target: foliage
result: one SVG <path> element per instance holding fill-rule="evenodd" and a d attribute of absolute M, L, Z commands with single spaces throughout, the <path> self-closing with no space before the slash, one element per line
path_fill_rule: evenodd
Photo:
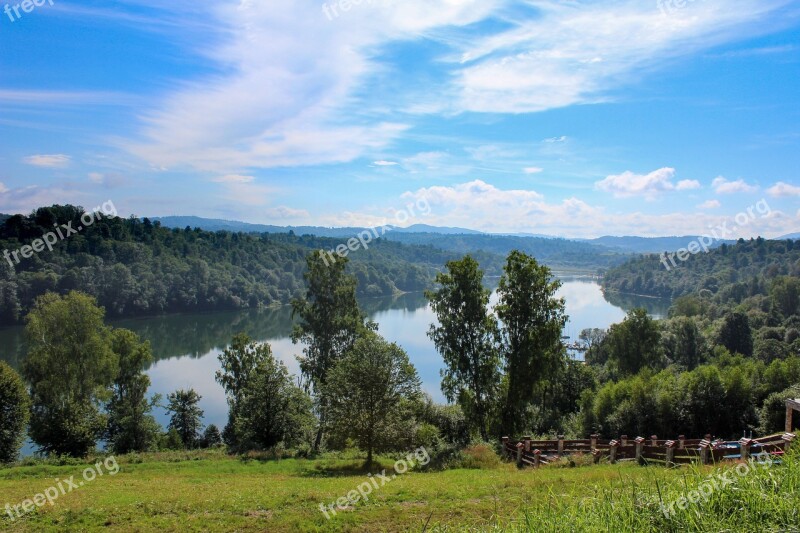
<path fill-rule="evenodd" d="M 440 326 L 432 325 L 428 334 L 433 341 L 444 362 L 442 389 L 449 402 L 457 401 L 462 408 L 473 429 L 478 431 L 484 440 L 488 440 L 489 417 L 496 404 L 500 383 L 500 359 L 497 346 L 498 329 L 496 320 L 488 311 L 490 291 L 482 286 L 483 272 L 476 261 L 469 255 L 460 260 L 446 263 L 447 272 L 438 274 L 436 279 L 439 289 L 426 293 Z"/>
<path fill-rule="evenodd" d="M 240 411 L 236 420 L 236 433 L 240 438 L 239 448 L 243 450 L 257 448 L 268 450 L 279 445 L 292 446 L 301 442 L 312 431 L 316 421 L 312 413 L 312 403 L 307 393 L 295 385 L 284 364 L 274 358 L 268 343 L 254 348 L 254 352 L 259 354 L 257 363 L 241 394 Z"/>
<path fill-rule="evenodd" d="M 748 318 L 744 313 L 738 312 L 733 312 L 726 316 L 719 333 L 718 343 L 726 348 L 732 353 L 739 353 L 746 356 L 753 356 L 753 340 Z"/>
<path fill-rule="evenodd" d="M 136 334 L 128 330 L 117 329 L 112 332 L 112 347 L 119 360 L 119 371 L 114 381 L 112 397 L 107 407 L 108 416 L 108 426 L 106 432 L 106 438 L 111 448 L 117 454 L 148 451 L 156 446 L 161 428 L 151 414 L 152 408 L 158 404 L 160 398 L 157 396 L 151 400 L 147 400 L 147 391 L 150 385 L 150 379 L 143 371 L 151 365 L 153 359 L 149 343 L 140 341 Z"/>
<path fill-rule="evenodd" d="M 7 363 L 0 361 L 0 465 L 15 461 L 24 439 L 26 425 L 29 419 L 30 400 L 27 391 L 21 378 Z"/>
<path fill-rule="evenodd" d="M 202 398 L 194 389 L 185 390 L 181 389 L 167 395 L 168 405 L 166 409 L 168 413 L 172 413 L 168 428 L 170 431 L 175 430 L 180 438 L 183 449 L 193 449 L 197 447 L 201 437 L 203 412 L 199 407 L 199 403 Z"/>
<path fill-rule="evenodd" d="M 398 448 L 398 434 L 403 427 L 413 423 L 411 405 L 420 398 L 420 380 L 406 353 L 397 344 L 391 344 L 373 332 L 365 332 L 330 371 L 326 383 L 326 393 L 330 400 L 330 420 L 337 433 L 353 438 L 361 449 L 368 451 L 367 464 L 372 464 L 374 451 Z"/>
<path fill-rule="evenodd" d="M 518 251 L 511 251 L 498 287 L 499 303 L 494 310 L 503 325 L 501 332 L 501 353 L 504 358 L 507 384 L 502 414 L 503 432 L 514 434 L 528 425 L 525 414 L 527 407 L 534 403 L 535 395 L 539 396 L 541 409 L 545 408 L 546 392 L 538 391 L 564 369 L 566 354 L 560 337 L 567 320 L 564 300 L 554 296 L 561 285 L 560 281 L 553 279 L 549 268 L 539 265 L 535 259 Z"/>
<path fill-rule="evenodd" d="M 104 402 L 109 399 L 111 386 L 118 371 L 119 358 L 113 351 L 110 330 L 103 323 L 104 312 L 90 296 L 72 292 L 64 297 L 49 293 L 39 298 L 27 318 L 26 334 L 30 350 L 22 368 L 24 376 L 31 388 L 32 412 L 30 424 L 30 437 L 46 454 L 64 454 L 79 457 L 85 456 L 95 445 L 96 440 L 101 437 L 106 427 L 106 416 L 100 412 Z"/>
<path fill-rule="evenodd" d="M 211 423 L 205 430 L 203 434 L 202 441 L 202 448 L 212 448 L 223 444 L 222 435 L 217 426 Z"/>

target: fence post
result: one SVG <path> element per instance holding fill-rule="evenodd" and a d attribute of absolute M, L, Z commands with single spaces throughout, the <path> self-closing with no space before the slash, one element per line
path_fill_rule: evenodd
<path fill-rule="evenodd" d="M 510 458 L 511 454 L 509 450 L 508 449 L 509 438 L 508 436 L 504 436 L 501 440 L 502 444 L 503 457 L 505 457 Z"/>
<path fill-rule="evenodd" d="M 701 441 L 700 446 L 700 452 L 701 464 L 705 465 L 709 463 L 709 453 L 711 445 L 711 441 L 708 438 Z"/>
<path fill-rule="evenodd" d="M 610 447 L 609 454 L 610 452 L 609 459 L 611 464 L 617 463 L 616 462 L 617 449 L 620 443 L 616 440 L 612 440 L 609 444 L 609 449 Z"/>
<path fill-rule="evenodd" d="M 531 450 L 531 438 L 532 437 L 528 436 L 523 437 L 525 452 L 530 452 Z"/>
<path fill-rule="evenodd" d="M 792 433 L 786 432 L 782 437 L 785 443 L 784 447 L 784 451 L 788 453 L 790 446 L 792 442 L 796 437 L 796 435 Z"/>
<path fill-rule="evenodd" d="M 592 450 L 593 460 L 594 464 L 598 464 L 600 460 L 601 456 L 601 450 L 597 449 L 593 449 L 595 450 Z"/>
<path fill-rule="evenodd" d="M 678 449 L 680 450 L 684 450 L 685 448 L 685 442 L 686 438 L 685 435 L 680 435 L 678 438 L 679 446 L 678 444 Z"/>
<path fill-rule="evenodd" d="M 538 449 L 533 452 L 534 456 L 534 467 L 537 468 L 540 466 L 540 462 L 541 458 L 540 457 L 542 452 Z"/>
<path fill-rule="evenodd" d="M 675 446 L 677 442 L 670 440 L 666 442 L 666 466 L 671 467 L 675 465 L 674 460 Z"/>
<path fill-rule="evenodd" d="M 658 442 L 658 438 L 656 435 L 652 435 L 651 438 L 651 446 L 655 447 L 658 445 L 657 440 Z"/>
<path fill-rule="evenodd" d="M 742 461 L 748 461 L 750 457 L 750 451 L 752 440 L 747 438 L 743 438 L 739 441 L 741 448 L 741 457 Z"/>
<path fill-rule="evenodd" d="M 599 436 L 600 435 L 594 434 L 593 433 L 590 437 L 590 447 L 592 451 L 596 449 Z"/>
<path fill-rule="evenodd" d="M 621 446 L 624 447 L 628 446 L 628 436 L 626 435 L 622 435 L 620 439 L 621 443 Z"/>
<path fill-rule="evenodd" d="M 643 449 L 645 441 L 644 437 L 638 437 L 635 439 L 636 447 L 636 459 L 639 464 L 643 464 Z"/>
<path fill-rule="evenodd" d="M 517 446 L 517 454 L 516 458 L 518 467 L 522 467 L 523 466 L 522 459 L 522 454 L 524 446 L 522 443 L 518 443 Z"/>
<path fill-rule="evenodd" d="M 564 449 L 564 435 L 558 435 L 558 454 L 559 456 L 563 455 Z"/>

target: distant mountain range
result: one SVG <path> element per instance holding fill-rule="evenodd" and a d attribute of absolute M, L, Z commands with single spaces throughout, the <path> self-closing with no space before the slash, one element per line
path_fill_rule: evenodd
<path fill-rule="evenodd" d="M 800 232 L 796 233 L 788 234 L 778 238 L 777 240 L 800 240 Z"/>

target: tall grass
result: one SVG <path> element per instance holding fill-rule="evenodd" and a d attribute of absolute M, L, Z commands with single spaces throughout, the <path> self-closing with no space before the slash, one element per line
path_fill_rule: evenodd
<path fill-rule="evenodd" d="M 659 481 L 656 476 L 644 483 L 621 478 L 598 490 L 596 496 L 588 498 L 551 491 L 548 497 L 529 506 L 517 517 L 508 520 L 498 519 L 495 525 L 483 531 L 511 533 L 534 532 L 705 532 L 744 532 L 783 533 L 800 532 L 800 454 L 796 449 L 780 463 L 767 467 L 756 464 L 743 475 L 736 473 L 737 466 L 744 473 L 744 463 L 730 463 L 713 467 L 685 466 L 683 475 L 671 482 Z M 735 481 L 725 486 L 721 482 L 709 492 L 709 480 L 716 475 L 724 475 Z M 435 525 L 428 530 L 442 532 L 454 529 Z M 705 490 L 705 497 L 693 495 L 702 485 Z M 697 503 L 687 501 L 691 494 Z"/>

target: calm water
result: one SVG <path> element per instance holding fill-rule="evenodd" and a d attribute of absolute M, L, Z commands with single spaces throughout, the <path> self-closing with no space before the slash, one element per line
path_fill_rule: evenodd
<path fill-rule="evenodd" d="M 151 343 L 156 361 L 148 372 L 152 380 L 151 393 L 166 394 L 180 388 L 194 388 L 202 396 L 201 407 L 205 412 L 204 423 L 224 427 L 227 419 L 227 407 L 223 391 L 213 378 L 219 366 L 217 358 L 235 333 L 244 332 L 261 342 L 269 342 L 275 355 L 286 364 L 292 373 L 299 372 L 295 356 L 301 353 L 301 348 L 292 344 L 288 337 L 292 328 L 291 311 L 288 307 L 274 310 L 208 313 L 116 321 L 112 325 L 133 330 Z M 437 401 L 444 401 L 439 385 L 442 361 L 426 334 L 435 317 L 422 294 L 409 294 L 394 298 L 362 301 L 362 307 L 380 327 L 380 333 L 389 340 L 397 343 L 407 351 L 422 380 L 424 389 Z M 622 320 L 627 310 L 636 307 L 645 307 L 655 317 L 665 316 L 669 303 L 662 300 L 613 295 L 605 298 L 597 282 L 588 278 L 562 277 L 564 283 L 559 295 L 565 298 L 570 320 L 563 333 L 576 340 L 582 329 L 594 327 L 605 328 Z M 21 328 L 0 329 L 0 357 L 18 368 L 24 346 Z M 160 408 L 156 414 L 160 422 L 166 426 L 167 416 Z"/>

